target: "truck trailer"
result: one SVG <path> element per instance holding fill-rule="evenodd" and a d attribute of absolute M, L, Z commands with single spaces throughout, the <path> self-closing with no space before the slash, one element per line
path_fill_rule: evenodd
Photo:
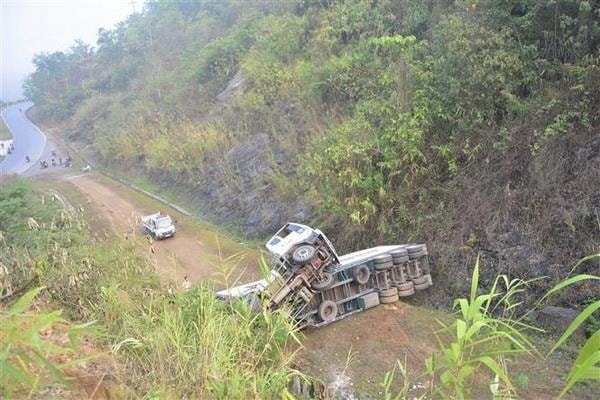
<path fill-rule="evenodd" d="M 242 299 L 254 308 L 266 303 L 271 310 L 286 306 L 301 328 L 320 327 L 381 304 L 395 303 L 401 297 L 413 295 L 416 290 L 424 290 L 432 285 L 427 249 L 425 244 L 410 244 L 379 246 L 339 256 L 332 244 L 322 231 L 297 223 L 287 223 L 265 245 L 272 257 L 270 276 L 265 279 L 216 292 L 218 297 L 229 302 Z"/>

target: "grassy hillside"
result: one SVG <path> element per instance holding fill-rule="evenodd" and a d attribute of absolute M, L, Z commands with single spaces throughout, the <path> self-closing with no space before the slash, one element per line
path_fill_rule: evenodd
<path fill-rule="evenodd" d="M 484 285 L 500 272 L 517 277 L 548 276 L 552 279 L 535 283 L 540 289 L 565 276 L 574 261 L 598 250 L 600 197 L 596 186 L 600 178 L 599 109 L 600 99 L 599 2 L 574 0 L 374 1 L 301 0 L 281 2 L 153 2 L 112 30 L 101 30 L 95 47 L 78 42 L 68 51 L 36 56 L 36 70 L 26 82 L 26 93 L 36 104 L 39 117 L 62 126 L 66 139 L 89 145 L 104 163 L 146 176 L 193 202 L 213 221 L 233 225 L 250 236 L 265 235 L 287 220 L 311 223 L 328 232 L 343 251 L 391 241 L 423 241 L 428 243 L 436 269 L 439 298 L 427 299 L 448 305 L 448 300 L 466 291 L 474 256 L 480 252 Z M 592 294 L 583 289 L 566 303 L 579 304 Z"/>

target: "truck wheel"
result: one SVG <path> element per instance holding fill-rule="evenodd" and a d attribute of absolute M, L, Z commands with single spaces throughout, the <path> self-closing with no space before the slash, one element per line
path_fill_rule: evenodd
<path fill-rule="evenodd" d="M 421 285 L 425 284 L 429 282 L 427 276 L 421 276 L 417 278 L 414 278 L 412 281 L 416 287 L 416 285 Z"/>
<path fill-rule="evenodd" d="M 407 255 L 407 257 L 403 258 L 394 258 L 393 260 L 393 264 L 399 266 L 404 264 L 405 263 L 410 261 L 410 260 Z"/>
<path fill-rule="evenodd" d="M 425 282 L 427 283 L 419 284 L 415 284 L 415 289 L 421 291 L 419 290 L 424 290 L 428 288 L 430 286 L 429 282 Z"/>
<path fill-rule="evenodd" d="M 370 276 L 370 272 L 367 266 L 365 265 L 360 265 L 356 267 L 355 267 L 353 271 L 353 276 L 356 282 L 361 285 L 366 284 L 369 280 Z"/>
<path fill-rule="evenodd" d="M 399 296 L 400 295 L 396 294 L 395 295 L 387 297 L 380 297 L 380 300 L 381 304 L 390 304 L 399 301 Z"/>
<path fill-rule="evenodd" d="M 327 272 L 323 272 L 322 275 L 322 279 L 319 281 L 315 281 L 311 283 L 311 285 L 312 289 L 316 291 L 320 291 L 328 289 L 334 282 L 334 278 L 333 275 Z"/>
<path fill-rule="evenodd" d="M 394 287 L 392 287 L 388 289 L 384 289 L 380 290 L 379 295 L 380 293 L 380 297 L 385 297 L 396 296 L 398 291 L 398 289 Z"/>
<path fill-rule="evenodd" d="M 330 300 L 325 300 L 319 307 L 318 313 L 320 318 L 325 322 L 332 322 L 336 318 L 338 310 L 337 304 Z"/>
<path fill-rule="evenodd" d="M 422 252 L 423 250 L 423 246 L 421 245 L 411 245 L 406 248 L 408 254 L 418 254 Z"/>
<path fill-rule="evenodd" d="M 411 281 L 404 283 L 400 283 L 396 285 L 396 287 L 398 290 L 398 292 L 413 290 L 414 286 L 414 285 Z"/>
<path fill-rule="evenodd" d="M 399 300 L 398 292 L 397 288 L 393 287 L 392 287 L 388 289 L 384 289 L 380 290 L 379 294 L 380 302 L 383 304 L 388 304 L 393 303 Z"/>
<path fill-rule="evenodd" d="M 377 264 L 384 264 L 389 262 L 393 259 L 391 255 L 389 254 L 383 254 L 373 258 L 374 263 Z"/>
<path fill-rule="evenodd" d="M 379 271 L 386 270 L 394 266 L 393 261 L 392 262 L 391 260 L 384 263 L 375 263 L 375 269 Z"/>
<path fill-rule="evenodd" d="M 312 259 L 316 252 L 315 247 L 311 245 L 305 244 L 306 245 L 301 245 L 295 249 L 292 255 L 292 260 L 296 263 L 300 263 L 298 264 L 304 263 Z"/>
<path fill-rule="evenodd" d="M 407 297 L 412 295 L 416 292 L 415 291 L 414 287 L 409 288 L 411 289 L 400 291 L 398 291 L 398 296 L 401 297 Z"/>

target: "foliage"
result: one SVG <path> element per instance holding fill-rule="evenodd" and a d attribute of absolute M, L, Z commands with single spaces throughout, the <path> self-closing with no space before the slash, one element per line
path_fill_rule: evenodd
<path fill-rule="evenodd" d="M 141 391 L 169 397 L 246 398 L 272 398 L 289 396 L 287 385 L 293 375 L 298 374 L 290 367 L 295 354 L 288 348 L 298 342 L 296 330 L 285 315 L 266 311 L 254 315 L 242 302 L 231 307 L 215 298 L 213 284 L 203 283 L 192 291 L 172 299 L 159 295 L 153 296 L 144 304 L 139 304 L 131 309 L 121 304 L 114 287 L 106 291 L 103 308 L 123 308 L 122 322 L 119 327 L 119 341 L 114 344 L 115 351 L 123 359 L 132 375 L 133 380 L 142 383 Z"/>
<path fill-rule="evenodd" d="M 578 355 L 571 368 L 566 378 L 565 384 L 559 396 L 562 397 L 577 383 L 588 380 L 600 380 L 600 330 L 595 330 L 587 340 L 579 351 Z M 591 319 L 594 314 L 600 310 L 600 299 L 594 299 L 571 323 L 549 352 L 548 356 L 562 346 L 577 329 L 587 320 Z M 541 301 L 562 290 L 574 284 L 585 281 L 599 281 L 600 277 L 595 275 L 581 274 L 577 274 L 567 279 L 554 286 L 544 297 Z M 595 254 L 584 258 L 577 263 L 573 269 L 574 270 L 580 265 L 588 261 L 594 261 L 594 259 L 600 259 L 600 254 Z"/>
<path fill-rule="evenodd" d="M 81 358 L 74 357 L 78 336 L 87 331 L 89 324 L 74 326 L 69 326 L 63 330 L 71 342 L 65 346 L 58 345 L 47 333 L 60 325 L 67 326 L 67 321 L 61 317 L 61 311 L 43 312 L 37 312 L 29 311 L 34 300 L 44 287 L 31 290 L 24 294 L 15 302 L 6 309 L 0 310 L 0 325 L 2 329 L 0 333 L 0 386 L 3 396 L 10 398 L 17 395 L 22 396 L 28 391 L 29 395 L 45 385 L 67 385 L 68 381 L 63 372 L 64 369 L 82 362 Z M 71 361 L 56 361 L 55 356 L 71 354 Z"/>
<path fill-rule="evenodd" d="M 440 345 L 440 352 L 435 354 L 426 361 L 426 370 L 432 379 L 431 386 L 433 395 L 443 398 L 454 398 L 459 399 L 470 398 L 475 375 L 486 369 L 495 376 L 493 388 L 494 395 L 510 396 L 515 394 L 515 388 L 506 367 L 506 361 L 520 353 L 530 353 L 534 351 L 534 347 L 526 336 L 526 332 L 533 328 L 521 322 L 513 316 L 514 310 L 519 303 L 514 299 L 528 283 L 518 280 L 510 280 L 505 276 L 498 277 L 489 293 L 478 296 L 479 282 L 479 260 L 477 260 L 473 271 L 470 298 L 455 299 L 454 306 L 459 308 L 457 319 L 448 325 L 441 323 L 444 329 L 436 334 Z M 441 385 L 436 386 L 434 379 L 439 377 Z M 499 288 L 502 282 L 506 286 L 503 291 Z M 493 315 L 500 310 L 501 316 Z M 447 335 L 448 339 L 444 340 L 442 334 Z"/>

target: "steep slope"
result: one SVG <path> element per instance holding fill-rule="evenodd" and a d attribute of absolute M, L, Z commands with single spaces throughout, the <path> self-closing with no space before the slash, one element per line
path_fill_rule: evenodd
<path fill-rule="evenodd" d="M 78 42 L 70 51 L 37 56 L 37 68 L 26 83 L 27 95 L 36 102 L 38 117 L 61 125 L 67 139 L 89 146 L 104 163 L 144 175 L 197 205 L 213 221 L 236 227 L 250 236 L 263 236 L 290 218 L 314 224 L 329 232 L 342 251 L 395 240 L 428 242 L 442 289 L 433 302 L 440 305 L 464 290 L 473 257 L 481 252 L 484 280 L 503 272 L 520 277 L 551 276 L 550 280 L 536 283 L 542 289 L 565 275 L 580 257 L 598 251 L 600 195 L 599 114 L 599 1 L 491 1 L 447 2 L 306 0 L 293 2 L 155 2 L 111 31 L 101 30 L 96 48 Z M 591 288 L 583 288 L 571 303 L 578 304 L 591 295 Z M 590 271 L 598 265 L 584 265 Z"/>

